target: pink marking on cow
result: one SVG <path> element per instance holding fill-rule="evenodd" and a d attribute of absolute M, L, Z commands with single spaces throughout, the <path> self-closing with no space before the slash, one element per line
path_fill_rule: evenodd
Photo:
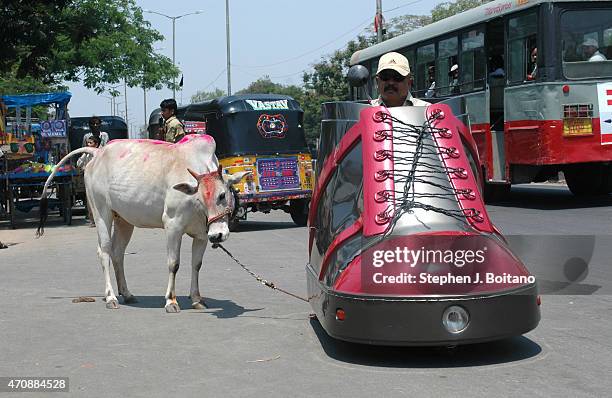
<path fill-rule="evenodd" d="M 207 208 L 213 208 L 215 205 L 215 199 L 213 196 L 216 187 L 215 182 L 220 179 L 220 175 L 216 172 L 211 173 L 207 174 L 201 176 L 200 183 L 203 187 L 203 194 L 202 192 L 204 203 Z"/>
<path fill-rule="evenodd" d="M 214 143 L 214 139 L 209 135 L 205 134 L 189 134 L 184 137 L 178 142 L 171 145 L 178 145 L 185 144 L 191 141 L 196 140 L 203 140 L 210 143 Z"/>
<path fill-rule="evenodd" d="M 214 142 L 214 140 L 211 135 L 205 134 L 203 134 L 198 136 L 199 138 L 209 142 Z"/>
<path fill-rule="evenodd" d="M 131 150 L 128 148 L 123 151 L 122 152 L 119 156 L 120 159 L 122 159 L 126 156 L 131 153 Z"/>
<path fill-rule="evenodd" d="M 149 157 L 149 153 L 145 153 L 143 158 L 143 162 L 146 162 L 147 161 Z"/>

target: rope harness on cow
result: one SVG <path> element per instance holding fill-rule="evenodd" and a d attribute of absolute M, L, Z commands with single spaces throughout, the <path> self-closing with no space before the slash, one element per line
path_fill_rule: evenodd
<path fill-rule="evenodd" d="M 208 218 L 207 221 L 207 227 L 208 227 L 213 223 L 221 219 L 226 216 L 230 216 L 232 215 L 234 211 L 231 207 L 227 207 L 223 212 L 213 217 Z"/>

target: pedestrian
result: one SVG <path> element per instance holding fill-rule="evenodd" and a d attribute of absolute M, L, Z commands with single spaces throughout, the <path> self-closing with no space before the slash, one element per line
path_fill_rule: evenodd
<path fill-rule="evenodd" d="M 108 143 L 109 139 L 108 133 L 101 131 L 101 127 L 102 121 L 100 117 L 96 116 L 92 116 L 89 121 L 90 132 L 84 135 L 82 145 L 83 147 L 87 145 L 87 139 L 92 136 L 97 136 L 100 140 L 100 147 L 104 146 Z"/>
<path fill-rule="evenodd" d="M 176 116 L 177 110 L 177 102 L 173 99 L 165 99 L 160 104 L 162 118 L 164 119 L 164 124 L 161 130 L 162 137 L 166 141 L 175 143 L 181 140 L 185 135 L 184 126 L 178 119 Z"/>
<path fill-rule="evenodd" d="M 83 169 L 84 169 L 89 162 L 93 159 L 93 155 L 88 153 L 84 153 L 77 161 L 77 167 Z M 87 147 L 95 148 L 99 148 L 101 144 L 101 140 L 99 136 L 92 135 L 87 138 L 86 143 Z M 89 205 L 86 197 L 84 198 L 84 204 L 88 212 L 86 216 L 86 220 L 88 220 L 88 224 L 91 228 L 95 227 L 95 222 L 93 218 L 91 209 Z"/>
<path fill-rule="evenodd" d="M 377 106 L 395 107 L 402 106 L 428 106 L 428 102 L 412 97 L 410 91 L 412 83 L 410 67 L 409 63 L 406 57 L 396 52 L 389 52 L 380 57 L 379 63 L 376 75 L 379 97 L 371 102 L 372 105 Z"/>
<path fill-rule="evenodd" d="M 87 164 L 93 159 L 93 155 L 92 155 L 88 153 L 85 153 L 81 155 L 81 156 L 77 161 L 77 167 L 83 169 L 84 169 Z M 89 147 L 96 148 L 100 147 L 101 143 L 101 141 L 100 137 L 92 135 L 93 136 L 88 137 L 86 141 L 86 146 Z"/>

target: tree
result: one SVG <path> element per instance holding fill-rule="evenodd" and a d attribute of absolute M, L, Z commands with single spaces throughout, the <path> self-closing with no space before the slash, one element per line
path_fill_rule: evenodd
<path fill-rule="evenodd" d="M 325 102 L 343 100 L 347 99 L 349 88 L 346 78 L 352 54 L 357 51 L 375 44 L 376 38 L 372 33 L 368 35 L 359 35 L 356 40 L 349 41 L 345 48 L 336 51 L 326 59 L 320 61 L 312 65 L 312 71 L 304 74 L 303 79 L 306 92 L 303 97 L 302 105 L 305 111 L 305 119 L 304 123 L 307 138 L 318 137 L 320 128 L 321 110 L 321 103 Z M 424 26 L 432 20 L 427 16 L 415 15 L 406 15 L 391 19 L 387 26 L 387 39 Z"/>
<path fill-rule="evenodd" d="M 204 91 L 206 90 L 197 91 L 196 94 L 192 95 L 191 98 L 191 103 L 196 103 L 224 96 L 226 95 L 226 92 L 218 88 L 214 88 L 216 89 L 212 91 Z"/>
<path fill-rule="evenodd" d="M 156 54 L 152 44 L 164 38 L 161 34 L 150 27 L 150 23 L 144 20 L 142 11 L 133 0 L 62 0 L 50 2 L 41 0 L 22 1 L 18 0 L 5 0 L 0 11 L 0 44 L 4 54 L 0 62 L 0 73 L 11 75 L 18 79 L 33 78 L 45 84 L 56 84 L 63 81 L 82 81 L 85 86 L 99 93 L 105 90 L 107 86 L 125 80 L 130 87 L 161 88 L 162 84 L 171 87 L 173 77 L 178 76 L 178 70 L 167 57 Z"/>
<path fill-rule="evenodd" d="M 386 32 L 385 39 L 387 40 L 394 37 L 422 27 L 431 23 L 432 21 L 431 17 L 427 15 L 414 15 L 405 15 L 392 18 L 386 25 Z M 369 27 L 373 31 L 374 27 L 373 24 Z"/>
<path fill-rule="evenodd" d="M 246 88 L 237 92 L 236 94 L 247 94 L 251 93 L 268 94 L 278 94 L 290 96 L 299 101 L 303 93 L 303 89 L 301 87 L 293 85 L 284 85 L 272 82 L 269 76 L 265 76 L 253 82 Z"/>

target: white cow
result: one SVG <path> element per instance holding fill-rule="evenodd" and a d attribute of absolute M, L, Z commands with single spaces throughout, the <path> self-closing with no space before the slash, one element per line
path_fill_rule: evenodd
<path fill-rule="evenodd" d="M 229 234 L 228 219 L 234 209 L 234 196 L 228 187 L 238 182 L 249 172 L 243 172 L 232 175 L 222 175 L 215 152 L 215 142 L 209 135 L 188 135 L 176 144 L 153 140 L 114 140 L 102 148 L 81 148 L 73 151 L 61 160 L 58 167 L 72 156 L 81 153 L 89 153 L 95 155 L 85 168 L 84 174 L 87 198 L 93 214 L 98 234 L 98 254 L 105 277 L 105 299 L 107 308 L 114 309 L 119 307 L 110 279 L 110 261 L 114 266 L 118 291 L 126 303 L 134 302 L 135 298 L 128 289 L 124 273 L 124 254 L 134 228 L 163 228 L 167 236 L 167 250 L 169 274 L 165 308 L 167 312 L 180 312 L 175 293 L 175 278 L 178 270 L 182 235 L 186 233 L 193 238 L 192 249 L 192 273 L 190 295 L 193 308 L 199 309 L 204 308 L 199 290 L 198 275 L 208 240 L 215 244 L 226 240 Z M 55 170 L 47 179 L 41 199 L 41 219 L 38 235 L 43 234 L 46 215 L 46 199 L 48 186 L 55 174 Z"/>

